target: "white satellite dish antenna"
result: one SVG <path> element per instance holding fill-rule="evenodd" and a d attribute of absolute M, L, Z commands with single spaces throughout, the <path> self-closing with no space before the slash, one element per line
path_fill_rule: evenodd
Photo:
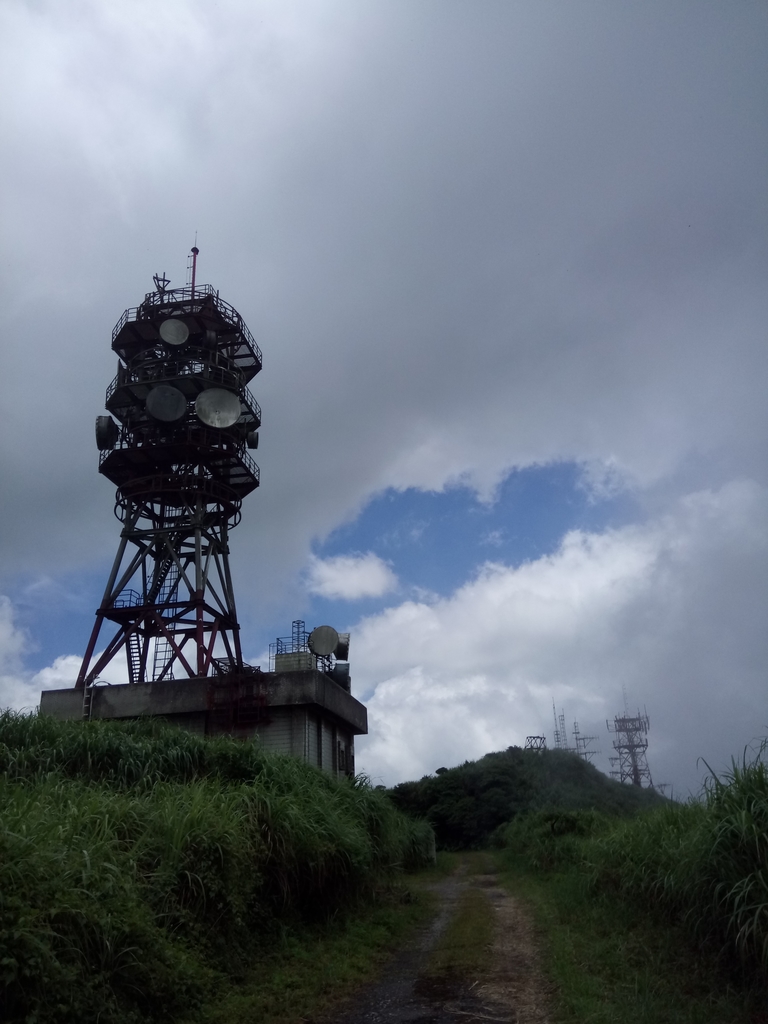
<path fill-rule="evenodd" d="M 310 634 L 308 640 L 308 645 L 311 652 L 318 656 L 326 657 L 332 654 L 335 650 L 339 642 L 339 635 L 333 627 L 327 625 L 323 625 L 315 628 Z"/>
<path fill-rule="evenodd" d="M 164 422 L 174 422 L 183 418 L 187 410 L 187 400 L 181 391 L 169 385 L 159 385 L 151 389 L 146 400 L 146 409 L 154 419 Z"/>
<path fill-rule="evenodd" d="M 186 342 L 189 336 L 189 329 L 185 323 L 179 319 L 171 318 L 162 322 L 159 329 L 161 339 L 168 344 L 175 346 L 181 345 Z"/>
<path fill-rule="evenodd" d="M 198 397 L 195 404 L 195 410 L 200 420 L 208 426 L 221 429 L 230 427 L 236 423 L 241 414 L 241 407 L 238 395 L 223 389 L 213 388 L 202 392 Z"/>

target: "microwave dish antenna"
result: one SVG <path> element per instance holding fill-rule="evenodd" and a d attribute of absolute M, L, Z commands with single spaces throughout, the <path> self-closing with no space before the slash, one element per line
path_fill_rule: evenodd
<path fill-rule="evenodd" d="M 233 426 L 241 416 L 241 405 L 238 395 L 220 388 L 212 388 L 202 392 L 198 397 L 195 403 L 195 411 L 198 417 L 205 425 L 219 429 L 225 429 Z"/>
<path fill-rule="evenodd" d="M 189 329 L 183 320 L 174 318 L 170 318 L 163 321 L 160 325 L 159 330 L 159 334 L 162 340 L 166 343 L 175 346 L 183 344 L 189 339 Z"/>
<path fill-rule="evenodd" d="M 308 645 L 311 652 L 320 657 L 327 657 L 334 653 L 339 643 L 339 634 L 333 627 L 326 625 L 322 625 L 315 628 L 310 634 L 308 640 Z"/>
<path fill-rule="evenodd" d="M 179 421 L 185 416 L 187 409 L 187 402 L 180 389 L 167 385 L 158 385 L 148 393 L 146 401 L 146 409 L 153 418 L 159 421 L 169 423 Z"/>

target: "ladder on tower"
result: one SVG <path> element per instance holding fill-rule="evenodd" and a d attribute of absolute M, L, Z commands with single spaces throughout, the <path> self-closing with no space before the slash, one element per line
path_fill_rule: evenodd
<path fill-rule="evenodd" d="M 153 656 L 153 663 L 152 680 L 157 680 L 162 676 L 163 679 L 173 679 L 172 667 L 166 672 L 165 670 L 173 659 L 174 653 L 173 649 L 167 637 L 163 636 L 157 636 L 155 642 Z"/>
<path fill-rule="evenodd" d="M 138 683 L 141 663 L 141 638 L 136 630 L 132 630 L 128 635 L 126 641 L 126 655 L 128 670 L 129 683 Z"/>
<path fill-rule="evenodd" d="M 158 578 L 159 586 L 154 601 L 154 605 L 162 605 L 171 600 L 177 590 L 180 579 L 180 575 L 178 567 L 172 559 L 168 558 L 163 561 L 158 573 Z"/>
<path fill-rule="evenodd" d="M 90 721 L 92 716 L 94 683 L 88 684 L 86 683 L 83 694 L 83 698 L 82 717 L 84 721 Z"/>

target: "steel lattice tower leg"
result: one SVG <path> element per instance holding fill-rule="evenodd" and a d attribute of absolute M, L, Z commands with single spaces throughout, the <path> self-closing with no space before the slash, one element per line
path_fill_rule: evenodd
<path fill-rule="evenodd" d="M 135 506 L 130 510 L 77 681 L 77 687 L 88 686 L 121 650 L 125 650 L 129 681 L 134 683 L 176 678 L 206 676 L 213 670 L 241 670 L 242 655 L 229 560 L 227 521 L 205 526 L 199 512 L 197 524 L 156 526 L 141 523 L 142 507 Z M 90 665 L 98 640 L 106 621 L 116 622 L 118 628 L 96 662 Z M 214 652 L 218 640 L 223 645 L 225 657 L 215 659 Z"/>

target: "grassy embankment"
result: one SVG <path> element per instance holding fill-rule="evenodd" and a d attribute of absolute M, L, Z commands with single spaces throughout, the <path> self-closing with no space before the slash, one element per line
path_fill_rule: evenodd
<path fill-rule="evenodd" d="M 556 989 L 557 1015 L 562 1022 L 732 1024 L 768 1020 L 768 771 L 761 756 L 718 779 L 713 777 L 700 802 L 679 805 L 613 782 L 573 756 L 554 751 L 540 756 L 514 748 L 395 789 L 392 795 L 399 806 L 418 810 L 434 823 L 440 844 L 457 849 L 495 844 L 508 886 L 531 905 L 541 928 L 543 954 Z M 507 807 L 512 810 L 505 825 L 498 825 Z"/>
<path fill-rule="evenodd" d="M 0 716 L 0 976 L 3 1020 L 58 1024 L 97 1019 L 103 1024 L 129 1024 L 186 1017 L 209 1020 L 225 1019 L 291 1019 L 322 1003 L 329 975 L 339 991 L 368 972 L 375 955 L 423 909 L 398 905 L 397 877 L 404 867 L 421 864 L 430 856 L 431 829 L 398 813 L 384 795 L 361 782 L 337 781 L 298 761 L 264 754 L 257 746 L 228 740 L 206 741 L 156 723 L 58 723 L 44 718 L 7 713 Z"/>
<path fill-rule="evenodd" d="M 254 745 L 202 740 L 153 724 L 58 724 L 42 719 L 0 715 L 0 967 L 4 1020 L 62 1024 L 96 1017 L 107 1024 L 134 1024 L 168 1018 L 209 1024 L 293 1021 L 324 1009 L 370 974 L 377 958 L 429 908 L 407 900 L 397 881 L 400 868 L 423 861 L 432 834 L 395 811 L 384 795 L 361 784 L 337 783 L 295 760 L 265 757 Z M 398 806 L 432 819 L 443 847 L 478 849 L 494 842 L 510 888 L 530 904 L 540 925 L 545 963 L 557 990 L 556 1020 L 578 1024 L 730 1024 L 765 1021 L 768 931 L 768 772 L 760 758 L 711 783 L 702 802 L 680 806 L 614 783 L 574 757 L 556 751 L 540 756 L 513 749 L 394 790 Z M 487 902 L 467 894 L 426 971 L 438 974 L 478 964 L 492 927 Z"/>

